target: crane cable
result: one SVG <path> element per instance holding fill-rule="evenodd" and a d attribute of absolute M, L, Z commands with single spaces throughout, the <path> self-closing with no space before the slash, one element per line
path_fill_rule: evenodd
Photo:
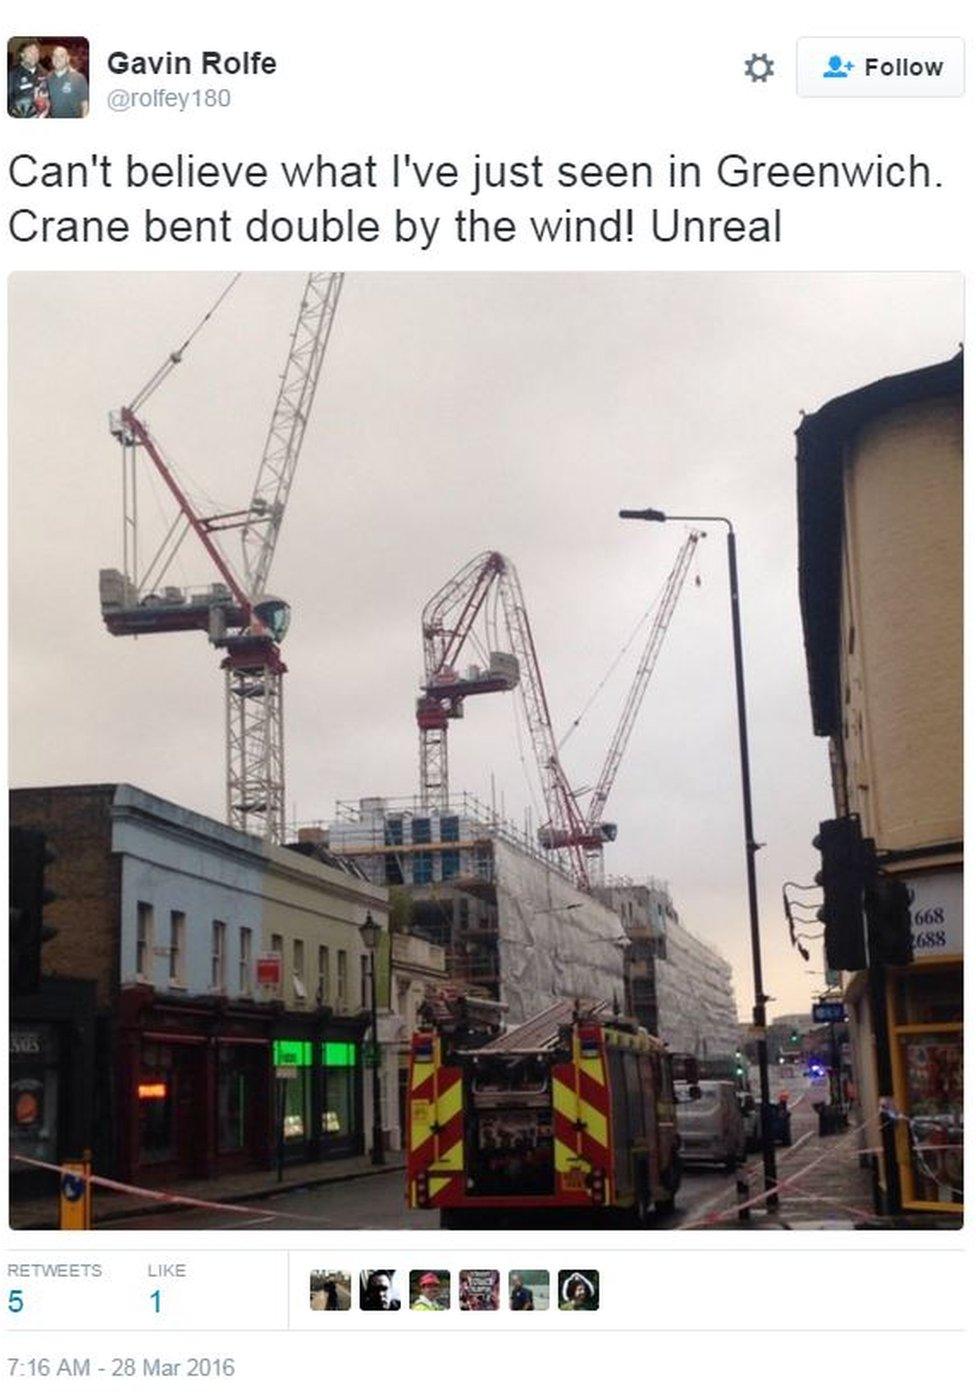
<path fill-rule="evenodd" d="M 128 406 L 130 412 L 136 412 L 164 381 L 175 367 L 180 363 L 185 352 L 197 335 L 211 318 L 228 295 L 242 274 L 236 272 L 206 313 L 180 346 L 172 352 L 146 383 Z"/>
<path fill-rule="evenodd" d="M 650 616 L 658 607 L 666 586 L 666 580 L 648 607 L 641 616 L 627 639 L 601 680 L 592 693 L 557 745 L 557 752 L 562 749 L 578 728 L 582 720 L 593 705 L 619 665 L 629 651 Z"/>

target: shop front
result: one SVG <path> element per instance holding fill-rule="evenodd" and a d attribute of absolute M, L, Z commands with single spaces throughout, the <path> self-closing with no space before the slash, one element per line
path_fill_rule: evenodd
<path fill-rule="evenodd" d="M 54 1173 L 32 1167 L 32 1163 L 56 1165 L 65 1160 L 76 1160 L 95 1147 L 96 1114 L 99 1092 L 95 1071 L 96 1009 L 93 983 L 79 979 L 43 978 L 36 992 L 11 998 L 9 1040 L 9 1141 L 11 1194 L 15 1196 L 56 1193 L 58 1178 Z"/>
<path fill-rule="evenodd" d="M 357 1155 L 363 1151 L 363 1131 L 362 1018 L 345 1018 L 323 1022 L 319 1018 L 294 1015 L 278 1027 L 272 1050 L 277 1090 L 278 1127 L 286 1160 L 316 1160 Z"/>
<path fill-rule="evenodd" d="M 180 998 L 160 996 L 148 987 L 125 988 L 120 996 L 118 1095 L 120 1106 L 119 1169 L 124 1180 L 145 1183 L 212 1177 L 272 1164 L 271 1015 L 266 1008 L 225 1002 L 219 998 Z"/>
<path fill-rule="evenodd" d="M 959 1215 L 963 1208 L 964 1121 L 963 1116 L 963 879 L 961 869 L 905 876 L 910 893 L 913 930 L 913 962 L 909 967 L 889 972 L 889 1031 L 896 1105 L 900 1116 L 898 1155 L 902 1208 Z"/>

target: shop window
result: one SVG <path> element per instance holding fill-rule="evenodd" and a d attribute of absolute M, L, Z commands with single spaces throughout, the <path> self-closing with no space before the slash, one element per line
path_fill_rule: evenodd
<path fill-rule="evenodd" d="M 273 1046 L 273 1060 L 276 1068 L 285 1066 L 295 1069 L 294 1077 L 278 1080 L 283 1096 L 283 1135 L 286 1143 L 292 1143 L 308 1137 L 310 1122 L 309 1107 L 312 1058 L 312 1043 L 303 1041 L 274 1041 Z"/>
<path fill-rule="evenodd" d="M 140 901 L 137 905 L 136 973 L 137 979 L 144 980 L 149 979 L 150 959 L 154 941 L 154 906 Z"/>
<path fill-rule="evenodd" d="M 239 992 L 241 996 L 250 996 L 252 992 L 252 929 L 242 926 L 239 931 Z"/>
<path fill-rule="evenodd" d="M 321 1131 L 330 1139 L 350 1139 L 357 1131 L 356 1110 L 356 1087 L 357 1045 L 353 1042 L 328 1042 L 322 1045 L 322 1067 L 325 1081 L 324 1086 Z"/>
<path fill-rule="evenodd" d="M 908 1207 L 938 1206 L 961 1209 L 963 1202 L 963 1099 L 962 964 L 951 966 L 914 966 L 897 976 L 893 995 L 894 1043 L 899 1105 L 907 1121 L 903 1130 L 908 1136 L 909 1164 L 902 1180 L 903 1196 Z"/>
<path fill-rule="evenodd" d="M 175 1079 L 171 1047 L 164 1045 L 147 1045 L 143 1047 L 137 1089 L 139 1128 L 139 1154 L 141 1163 L 150 1164 L 171 1161 L 176 1157 L 174 1110 L 174 1095 Z"/>
<path fill-rule="evenodd" d="M 226 923 L 215 919 L 212 923 L 211 971 L 211 989 L 220 992 L 224 991 L 226 972 L 225 964 L 226 954 Z"/>
<path fill-rule="evenodd" d="M 898 978 L 895 1000 L 895 1015 L 898 1023 L 904 1025 L 917 1025 L 962 1022 L 963 988 L 962 965 L 950 967 L 939 966 L 927 969 L 922 965 L 916 965 Z"/>
<path fill-rule="evenodd" d="M 186 914 L 181 911 L 170 911 L 169 978 L 171 984 L 181 986 L 185 984 L 186 928 Z"/>
<path fill-rule="evenodd" d="M 217 1096 L 218 1124 L 218 1149 L 222 1152 L 238 1151 L 246 1146 L 246 1121 L 248 1082 L 247 1069 L 247 1052 L 244 1047 L 222 1046 L 219 1053 Z"/>

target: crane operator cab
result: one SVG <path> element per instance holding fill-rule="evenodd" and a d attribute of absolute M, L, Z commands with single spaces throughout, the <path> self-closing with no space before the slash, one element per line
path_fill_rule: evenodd
<path fill-rule="evenodd" d="M 252 609 L 253 614 L 268 632 L 276 643 L 280 643 L 287 632 L 291 618 L 291 609 L 289 604 L 279 597 L 265 595 Z"/>

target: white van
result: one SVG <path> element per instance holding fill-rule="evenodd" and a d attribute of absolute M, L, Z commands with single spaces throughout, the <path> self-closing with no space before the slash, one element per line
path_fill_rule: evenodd
<path fill-rule="evenodd" d="M 702 1080 L 697 1086 L 685 1083 L 676 1083 L 677 1121 L 680 1140 L 679 1152 L 682 1160 L 688 1162 L 704 1161 L 720 1164 L 730 1171 L 746 1156 L 746 1126 L 733 1083 L 721 1080 Z"/>

